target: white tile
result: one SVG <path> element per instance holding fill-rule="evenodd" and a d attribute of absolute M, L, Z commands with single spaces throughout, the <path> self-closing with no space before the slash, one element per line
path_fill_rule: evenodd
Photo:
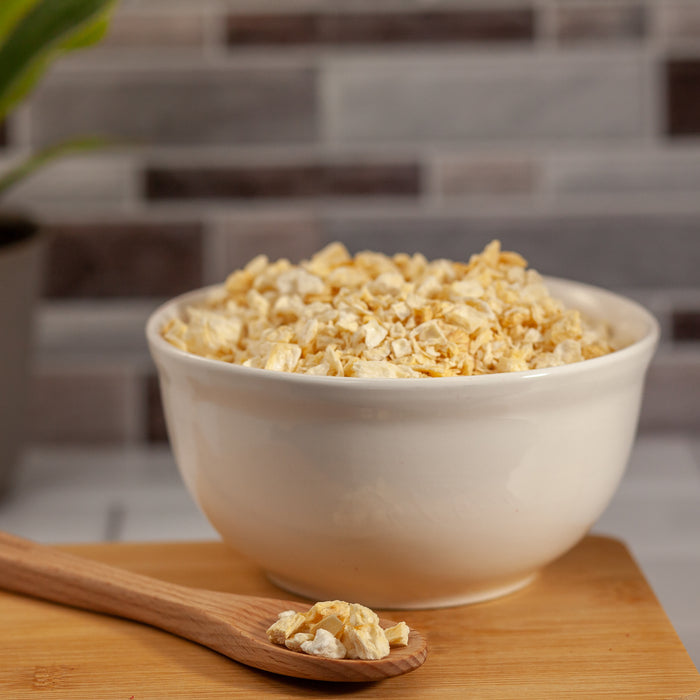
<path fill-rule="evenodd" d="M 676 559 L 672 557 L 648 558 L 642 561 L 642 568 L 659 601 L 696 666 L 700 669 L 700 553 L 693 558 Z"/>
<path fill-rule="evenodd" d="M 636 443 L 625 475 L 611 504 L 595 526 L 594 531 L 616 536 L 624 540 L 640 558 L 664 556 L 689 557 L 700 556 L 700 473 L 696 468 L 689 441 L 681 436 L 641 436 Z"/>
<path fill-rule="evenodd" d="M 127 504 L 123 526 L 119 538 L 123 540 L 154 541 L 195 540 L 204 540 L 219 539 L 219 535 L 207 521 L 183 486 L 177 488 L 146 490 L 132 495 Z"/>
<path fill-rule="evenodd" d="M 157 306 L 157 301 L 133 301 L 121 299 L 117 301 L 100 300 L 96 303 L 83 301 L 43 302 L 37 320 L 37 343 L 39 356 L 51 358 L 67 356 L 97 358 L 107 360 L 116 356 L 143 358 L 148 357 L 145 329 L 147 319 Z"/>
<path fill-rule="evenodd" d="M 79 448 L 33 448 L 28 451 L 18 469 L 11 495 L 14 502 L 51 506 L 55 504 L 73 503 L 77 504 L 89 502 L 107 511 L 110 504 L 127 502 L 129 497 L 144 489 L 156 490 L 176 485 L 179 489 L 181 480 L 169 447 L 161 447 L 153 449 L 103 448 L 99 449 Z"/>
<path fill-rule="evenodd" d="M 563 54 L 514 50 L 497 55 L 484 53 L 403 54 L 332 57 L 322 66 L 325 132 L 329 140 L 345 143 L 354 141 L 403 140 L 505 139 L 518 141 L 598 138 L 603 139 L 634 139 L 644 135 L 651 108 L 648 91 L 652 76 L 641 54 L 633 52 L 601 53 L 574 52 Z"/>
<path fill-rule="evenodd" d="M 48 503 L 44 501 L 27 498 L 11 498 L 0 503 L 0 530 L 45 543 L 79 543 L 100 541 L 104 539 L 107 527 L 107 517 L 104 504 L 99 502 L 87 502 L 78 498 L 67 498 L 61 502 Z"/>

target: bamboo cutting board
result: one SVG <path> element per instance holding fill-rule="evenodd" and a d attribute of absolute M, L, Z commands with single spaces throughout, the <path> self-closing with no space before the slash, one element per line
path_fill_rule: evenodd
<path fill-rule="evenodd" d="M 448 609 L 392 613 L 427 634 L 429 645 L 428 661 L 414 673 L 372 684 L 330 684 L 279 677 L 243 666 L 204 648 L 143 625 L 60 606 L 0 591 L 0 699 L 5 700 L 44 699 L 77 700 L 141 700 L 327 697 L 346 695 L 380 698 L 439 698 L 518 699 L 628 698 L 661 700 L 688 696 L 700 690 L 700 676 L 652 592 L 624 545 L 609 538 L 591 536 L 547 569 L 526 589 L 496 601 Z M 74 553 L 181 584 L 239 593 L 284 597 L 256 568 L 220 543 L 194 543 L 81 545 L 64 548 Z"/>

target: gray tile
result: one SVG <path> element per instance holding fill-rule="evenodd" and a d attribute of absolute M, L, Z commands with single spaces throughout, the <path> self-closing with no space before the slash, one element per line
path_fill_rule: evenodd
<path fill-rule="evenodd" d="M 373 214 L 369 212 L 331 212 L 324 220 L 326 240 L 342 240 L 353 250 L 369 248 L 388 253 L 421 251 L 429 257 L 446 257 L 463 261 L 495 238 L 500 239 L 505 247 L 521 252 L 534 268 L 545 274 L 574 279 L 613 289 L 698 286 L 698 261 L 700 257 L 700 217 L 691 215 L 570 215 L 529 213 L 524 210 L 514 215 L 479 215 L 450 213 L 432 215 L 413 210 L 399 213 Z"/>
<path fill-rule="evenodd" d="M 563 43 L 590 41 L 618 41 L 622 39 L 640 39 L 645 35 L 647 25 L 645 9 L 641 3 L 631 2 L 598 4 L 586 2 L 580 4 L 568 3 L 559 3 L 554 5 L 554 35 Z"/>
<path fill-rule="evenodd" d="M 539 165 L 532 156 L 512 154 L 487 154 L 481 155 L 471 154 L 441 155 L 435 158 L 432 165 L 434 188 L 438 195 L 448 196 L 528 194 L 535 191 L 539 178 Z"/>
<path fill-rule="evenodd" d="M 652 152 L 638 151 L 629 151 L 622 153 L 599 152 L 595 153 L 579 153 L 568 155 L 554 155 L 544 159 L 544 176 L 551 191 L 557 194 L 599 194 L 614 193 L 618 195 L 629 193 L 657 197 L 660 203 L 665 195 L 682 193 L 695 194 L 700 186 L 700 150 L 688 145 L 682 149 L 657 150 Z"/>
<path fill-rule="evenodd" d="M 688 439 L 689 440 L 690 448 L 695 460 L 695 464 L 700 472 L 700 432 L 696 432 L 692 433 Z"/>
<path fill-rule="evenodd" d="M 209 69 L 199 65 L 164 70 L 134 69 L 114 70 L 101 67 L 93 72 L 86 69 L 59 72 L 43 83 L 31 101 L 31 131 L 35 143 L 46 144 L 77 134 L 96 133 L 140 144 L 209 144 L 291 142 L 308 142 L 317 136 L 314 71 L 295 67 L 258 67 Z"/>
<path fill-rule="evenodd" d="M 652 362 L 647 376 L 645 394 L 640 421 L 640 429 L 645 430 L 683 430 L 700 433 L 700 351 L 685 350 L 669 351 L 661 350 Z"/>
<path fill-rule="evenodd" d="M 626 542 L 642 557 L 651 557 L 663 555 L 671 555 L 682 558 L 697 555 L 700 538 L 700 484 L 694 491 L 671 498 L 656 497 L 644 498 L 628 495 L 622 490 L 595 526 L 595 531 L 618 537 Z"/>
<path fill-rule="evenodd" d="M 24 500 L 18 503 L 12 502 L 0 502 L 0 529 L 27 538 L 45 543 L 83 543 L 103 541 L 107 522 L 105 508 L 100 504 L 87 503 L 71 500 L 50 506 L 35 503 L 30 500 Z"/>
<path fill-rule="evenodd" d="M 55 210 L 59 208 L 74 212 L 76 205 L 85 205 L 116 208 L 125 206 L 135 201 L 138 193 L 136 168 L 130 156 L 126 155 L 99 155 L 69 157 L 50 164 L 11 190 L 6 198 L 12 206 L 31 207 L 50 204 Z"/>
<path fill-rule="evenodd" d="M 145 327 L 148 317 L 157 308 L 158 300 L 131 301 L 121 299 L 117 301 L 44 301 L 40 307 L 36 327 L 36 346 L 39 357 L 45 360 L 60 358 L 89 360 L 98 356 L 104 360 L 125 361 L 144 359 L 149 357 L 145 334 Z"/>
<path fill-rule="evenodd" d="M 655 26 L 658 37 L 665 43 L 675 43 L 688 40 L 697 40 L 700 36 L 700 7 L 695 0 L 663 0 L 665 1 L 652 3 L 652 8 L 656 19 Z"/>
<path fill-rule="evenodd" d="M 98 48 L 162 48 L 203 47 L 205 39 L 205 18 L 203 8 L 173 8 L 168 11 L 149 11 L 148 4 L 143 7 L 139 10 L 124 8 L 118 8 L 111 22 L 109 32 Z"/>
<path fill-rule="evenodd" d="M 265 254 L 272 260 L 286 258 L 296 263 L 302 259 L 307 258 L 320 248 L 321 240 L 321 227 L 317 216 L 310 211 L 293 209 L 287 210 L 283 209 L 277 211 L 232 215 L 221 218 L 217 223 L 215 229 L 215 240 L 212 244 L 216 252 L 210 256 L 209 275 L 210 282 L 222 282 L 230 272 L 243 266 L 254 257 L 260 254 Z"/>
<path fill-rule="evenodd" d="M 700 560 L 698 545 L 700 541 L 700 473 L 695 467 L 689 441 L 681 433 L 669 436 L 643 435 L 638 438 L 632 452 L 627 470 L 611 503 L 594 527 L 594 531 L 620 538 L 628 544 L 642 564 L 672 559 L 681 562 Z"/>
<path fill-rule="evenodd" d="M 644 487 L 647 493 L 668 493 L 671 498 L 689 489 L 692 491 L 700 489 L 700 476 L 695 468 L 693 453 L 693 440 L 689 437 L 689 433 L 678 432 L 674 434 L 655 433 L 642 435 L 638 437 L 633 448 L 628 469 L 623 484 L 628 490 L 637 487 Z"/>
<path fill-rule="evenodd" d="M 129 442 L 139 437 L 142 430 L 140 411 L 139 377 L 131 368 L 112 363 L 106 366 L 93 362 L 89 365 L 77 364 L 66 365 L 46 364 L 36 367 L 31 390 L 29 414 L 30 437 L 32 441 L 43 443 L 81 443 L 92 444 Z"/>
<path fill-rule="evenodd" d="M 437 56 L 394 55 L 390 58 L 333 58 L 326 63 L 323 72 L 326 130 L 331 140 L 338 142 L 396 140 L 501 139 L 513 141 L 573 139 L 633 139 L 644 135 L 646 121 L 652 108 L 647 91 L 651 80 L 642 57 L 631 52 L 611 55 L 523 53 L 515 51 L 500 55 Z"/>

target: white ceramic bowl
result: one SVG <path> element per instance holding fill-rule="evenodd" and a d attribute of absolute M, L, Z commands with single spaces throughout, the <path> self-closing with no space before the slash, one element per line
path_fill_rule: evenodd
<path fill-rule="evenodd" d="M 552 295 L 594 317 L 608 320 L 630 346 L 606 356 L 557 368 L 471 377 L 408 379 L 362 379 L 306 376 L 245 368 L 188 354 L 168 344 L 158 333 L 164 323 L 213 289 L 198 290 L 172 300 L 155 311 L 147 325 L 147 338 L 159 373 L 169 437 L 186 486 L 207 518 L 227 543 L 256 562 L 279 586 L 316 600 L 339 598 L 387 608 L 433 607 L 485 600 L 518 589 L 582 538 L 609 503 L 625 469 L 636 430 L 645 374 L 658 339 L 658 324 L 648 312 L 634 302 L 604 290 L 577 283 L 547 278 Z"/>

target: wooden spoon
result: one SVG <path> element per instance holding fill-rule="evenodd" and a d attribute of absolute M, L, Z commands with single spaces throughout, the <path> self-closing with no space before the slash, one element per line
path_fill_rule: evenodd
<path fill-rule="evenodd" d="M 375 681 L 409 672 L 423 664 L 427 654 L 426 641 L 417 631 L 411 630 L 407 647 L 394 647 L 389 656 L 379 660 L 336 660 L 291 651 L 268 640 L 265 631 L 277 618 L 279 612 L 290 609 L 301 610 L 310 607 L 297 602 L 203 590 L 162 581 L 73 555 L 0 531 L 0 587 L 55 602 L 145 623 L 198 643 L 246 665 L 287 676 L 328 681 Z M 382 625 L 386 627 L 395 623 L 382 619 Z"/>

